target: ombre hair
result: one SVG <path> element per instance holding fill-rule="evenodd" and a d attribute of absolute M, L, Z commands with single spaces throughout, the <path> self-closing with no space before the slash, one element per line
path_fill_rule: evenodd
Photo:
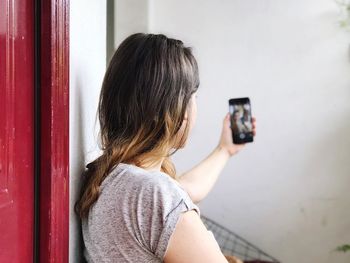
<path fill-rule="evenodd" d="M 185 47 L 181 40 L 169 38 L 162 34 L 152 34 L 136 33 L 126 38 L 120 45 L 111 59 L 104 77 L 98 105 L 98 117 L 100 124 L 100 135 L 102 155 L 87 165 L 87 169 L 83 174 L 83 183 L 80 196 L 75 206 L 76 213 L 82 218 L 88 215 L 89 209 L 97 200 L 99 196 L 99 189 L 102 182 L 116 165 L 122 162 L 127 163 L 132 163 L 140 167 L 146 167 L 161 158 L 165 158 L 161 166 L 161 171 L 177 180 L 175 167 L 169 157 L 182 147 L 187 139 L 189 130 L 189 122 L 187 121 L 179 145 L 175 145 L 175 138 L 183 123 L 186 111 L 191 107 L 190 98 L 197 91 L 199 84 L 199 78 L 197 62 L 192 53 L 192 47 Z"/>

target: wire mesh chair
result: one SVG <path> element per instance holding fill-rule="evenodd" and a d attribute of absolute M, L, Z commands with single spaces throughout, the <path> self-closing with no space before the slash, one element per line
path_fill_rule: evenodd
<path fill-rule="evenodd" d="M 224 227 L 212 220 L 201 214 L 201 218 L 207 229 L 212 232 L 224 255 L 233 255 L 238 257 L 245 262 L 264 262 L 279 263 L 281 262 L 264 252 L 243 238 Z"/>

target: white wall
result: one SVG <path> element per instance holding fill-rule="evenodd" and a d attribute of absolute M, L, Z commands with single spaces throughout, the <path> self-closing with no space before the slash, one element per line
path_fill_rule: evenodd
<path fill-rule="evenodd" d="M 98 97 L 106 67 L 106 1 L 76 0 L 70 2 L 70 139 L 70 227 L 70 231 L 69 262 L 80 262 L 81 254 L 81 239 L 80 228 L 77 218 L 74 213 L 73 207 L 78 195 L 79 180 L 85 164 L 90 161 L 96 156 L 98 148 L 96 142 L 98 123 L 95 130 L 95 119 L 97 107 Z"/>
<path fill-rule="evenodd" d="M 257 119 L 257 134 L 255 142 L 229 161 L 213 190 L 200 205 L 202 213 L 230 228 L 270 254 L 287 263 L 297 262 L 304 263 L 349 262 L 350 255 L 332 252 L 335 247 L 346 242 L 350 244 L 350 73 L 348 48 L 350 41 L 350 33 L 343 31 L 337 26 L 338 9 L 332 0 L 223 0 L 219 1 L 201 0 L 152 0 L 150 8 L 150 32 L 161 33 L 181 39 L 194 48 L 200 67 L 201 83 L 198 100 L 198 119 L 187 148 L 177 153 L 174 159 L 180 172 L 188 169 L 207 155 L 218 142 L 223 117 L 228 110 L 227 100 L 232 97 L 250 96 L 252 104 L 252 110 Z"/>
<path fill-rule="evenodd" d="M 122 41 L 128 36 L 133 33 L 142 32 L 147 32 L 149 28 L 149 13 L 149 0 L 115 0 L 114 4 L 115 10 L 115 32 L 114 30 L 115 38 L 115 48 L 117 48 Z"/>

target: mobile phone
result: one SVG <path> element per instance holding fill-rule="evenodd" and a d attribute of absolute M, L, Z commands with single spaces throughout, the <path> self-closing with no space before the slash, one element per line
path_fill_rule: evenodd
<path fill-rule="evenodd" d="M 253 142 L 253 133 L 252 124 L 251 105 L 250 100 L 247 96 L 243 98 L 235 98 L 229 99 L 229 104 L 230 120 L 232 133 L 233 143 L 236 144 L 243 144 L 249 142 Z"/>

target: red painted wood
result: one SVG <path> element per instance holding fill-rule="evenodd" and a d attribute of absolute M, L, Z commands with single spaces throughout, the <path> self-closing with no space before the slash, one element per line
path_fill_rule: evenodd
<path fill-rule="evenodd" d="M 68 94 L 69 88 L 69 0 L 49 0 L 45 1 L 41 1 L 42 8 L 41 13 L 42 17 L 41 26 L 42 30 L 41 35 L 41 68 L 42 66 L 41 79 L 41 149 L 40 210 L 40 262 L 44 263 L 57 262 L 61 263 L 68 262 L 69 232 L 69 134 L 69 98 Z"/>
<path fill-rule="evenodd" d="M 0 0 L 0 234 L 0 262 L 12 263 L 33 262 L 33 216 L 34 176 L 34 151 L 33 147 L 34 129 L 34 54 L 33 50 L 34 42 L 33 20 L 34 8 L 33 0 Z"/>

